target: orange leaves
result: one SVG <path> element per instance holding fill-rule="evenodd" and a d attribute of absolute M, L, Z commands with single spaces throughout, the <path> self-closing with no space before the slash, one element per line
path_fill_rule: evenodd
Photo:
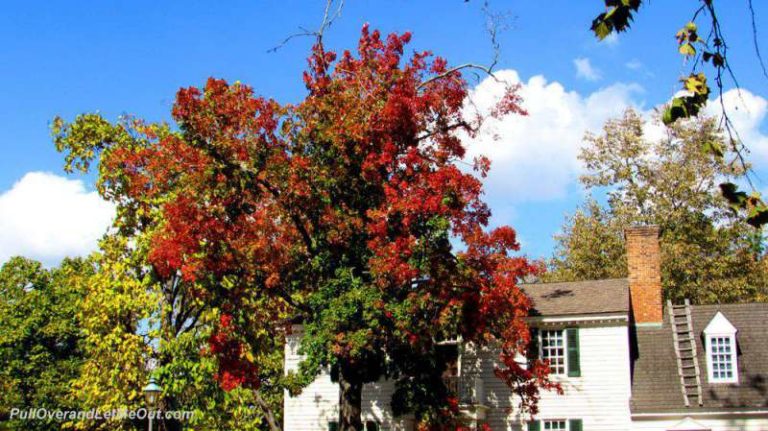
<path fill-rule="evenodd" d="M 427 354 L 434 340 L 458 335 L 482 345 L 501 342 L 505 348 L 503 376 L 509 384 L 527 384 L 540 377 L 518 367 L 509 358 L 522 349 L 527 332 L 524 319 L 531 304 L 517 286 L 517 280 L 537 269 L 524 258 L 512 256 L 519 248 L 514 230 L 506 226 L 487 232 L 490 211 L 482 199 L 482 183 L 475 175 L 457 167 L 467 150 L 457 131 L 473 131 L 462 110 L 468 87 L 459 72 L 451 73 L 446 61 L 426 52 L 403 58 L 410 34 L 383 36 L 363 28 L 356 55 L 346 51 L 339 60 L 321 45 L 313 47 L 304 81 L 310 93 L 297 105 L 283 105 L 255 95 L 249 86 L 211 78 L 203 88 L 180 89 L 172 112 L 179 129 L 159 137 L 145 132 L 146 147 L 115 149 L 105 161 L 115 179 L 124 182 L 121 199 L 145 206 L 155 223 L 145 228 L 151 241 L 149 258 L 160 278 L 179 273 L 217 308 L 226 311 L 209 341 L 211 351 L 219 360 L 218 382 L 227 390 L 240 385 L 257 385 L 255 365 L 247 359 L 253 347 L 242 334 L 273 329 L 271 319 L 301 316 L 308 331 L 316 335 L 306 349 L 312 364 L 333 365 L 329 358 L 368 369 L 373 380 L 383 372 L 380 361 L 386 356 Z M 523 114 L 516 88 L 510 88 L 498 107 L 498 115 Z M 490 160 L 479 157 L 474 164 L 481 177 L 489 170 Z M 405 363 L 396 365 L 405 377 L 412 369 Z M 459 254 L 453 247 L 461 241 L 465 250 Z"/>

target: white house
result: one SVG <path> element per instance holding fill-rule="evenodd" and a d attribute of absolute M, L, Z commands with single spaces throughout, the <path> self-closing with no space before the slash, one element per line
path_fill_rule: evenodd
<path fill-rule="evenodd" d="M 487 424 L 494 430 L 628 431 L 632 430 L 675 431 L 768 431 L 768 304 L 662 305 L 658 227 L 645 226 L 626 229 L 629 278 L 623 279 L 526 285 L 525 289 L 536 305 L 529 319 L 537 340 L 536 353 L 548 360 L 555 379 L 561 383 L 564 395 L 543 392 L 539 414 L 532 420 L 518 411 L 517 402 L 510 389 L 493 375 L 497 352 L 477 349 L 468 344 L 445 345 L 445 349 L 454 349 L 456 375 L 452 384 L 469 423 L 476 425 Z M 284 413 L 284 431 L 312 431 L 333 430 L 337 427 L 339 390 L 328 375 L 321 375 L 297 397 L 285 396 Z M 395 418 L 390 412 L 389 403 L 393 387 L 390 381 L 365 386 L 363 396 L 363 417 L 367 431 L 410 431 L 414 425 L 407 417 Z M 287 340 L 285 354 L 286 370 L 296 369 L 301 358 L 297 351 L 302 329 L 297 327 Z"/>

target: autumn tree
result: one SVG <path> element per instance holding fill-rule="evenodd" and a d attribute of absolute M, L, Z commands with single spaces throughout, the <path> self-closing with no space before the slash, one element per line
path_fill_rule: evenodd
<path fill-rule="evenodd" d="M 765 299 L 766 266 L 761 232 L 740 222 L 720 194 L 718 183 L 724 179 L 739 181 L 744 172 L 722 158 L 712 159 L 701 147 L 721 145 L 723 138 L 714 119 L 704 117 L 675 123 L 657 140 L 652 140 L 643 131 L 648 124 L 635 111 L 627 110 L 622 118 L 608 121 L 600 135 L 587 134 L 579 158 L 587 169 L 580 181 L 593 195 L 567 220 L 562 233 L 557 236 L 557 251 L 550 264 L 551 273 L 545 277 L 549 280 L 576 280 L 626 277 L 626 263 L 622 233 L 624 227 L 634 224 L 655 224 L 661 226 L 662 278 L 666 297 L 678 301 L 688 297 L 696 303 L 732 302 Z"/>
<path fill-rule="evenodd" d="M 547 380 L 548 367 L 537 361 L 527 368 L 515 362 L 515 356 L 525 352 L 530 339 L 525 319 L 531 302 L 516 285 L 519 278 L 538 269 L 515 252 L 519 247 L 511 227 L 486 230 L 491 212 L 481 199 L 483 178 L 490 167 L 487 158 L 475 159 L 473 173 L 459 167 L 466 150 L 457 132 L 477 133 L 478 118 L 465 118 L 462 108 L 469 88 L 461 75 L 462 66 L 451 68 L 444 59 L 423 51 L 404 56 L 410 33 L 385 37 L 365 26 L 355 53 L 346 50 L 338 56 L 324 47 L 321 36 L 313 48 L 303 80 L 308 93 L 300 103 L 291 106 L 255 95 L 249 86 L 210 78 L 204 87 L 179 90 L 173 109 L 174 127 L 128 119 L 113 125 L 94 113 L 80 116 L 70 124 L 58 119 L 53 126 L 58 148 L 66 153 L 67 169 L 85 169 L 99 155 L 99 192 L 118 206 L 118 224 L 123 232 L 146 235 L 147 261 L 160 284 L 177 277 L 199 303 L 218 310 L 218 319 L 208 339 L 207 353 L 217 359 L 216 379 L 224 389 L 263 387 L 262 357 L 275 347 L 267 341 L 283 337 L 287 318 L 302 320 L 306 332 L 300 350 L 305 356 L 300 372 L 283 383 L 295 392 L 327 367 L 340 385 L 340 423 L 342 431 L 361 430 L 361 393 L 363 385 L 389 376 L 398 387 L 393 403 L 402 412 L 413 411 L 425 430 L 458 425 L 458 409 L 442 379 L 436 342 L 456 337 L 481 346 L 493 346 L 500 354 L 497 375 L 521 397 L 523 407 L 534 411 L 539 389 L 557 387 Z M 523 114 L 512 86 L 495 109 L 494 115 Z"/>
<path fill-rule="evenodd" d="M 65 259 L 57 268 L 45 269 L 41 263 L 21 257 L 13 257 L 0 268 L 0 386 L 0 418 L 10 430 L 44 430 L 59 429 L 60 423 L 55 420 L 22 420 L 10 418 L 11 409 L 27 410 L 32 408 L 49 409 L 75 409 L 78 405 L 70 395 L 70 385 L 78 375 L 84 361 L 83 340 L 77 317 L 77 303 L 83 299 L 82 291 L 79 287 L 80 281 L 94 271 L 88 260 L 76 259 Z"/>

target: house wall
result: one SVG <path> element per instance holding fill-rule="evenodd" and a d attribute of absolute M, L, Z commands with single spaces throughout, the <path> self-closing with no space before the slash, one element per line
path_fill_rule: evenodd
<path fill-rule="evenodd" d="M 713 418 L 707 417 L 694 417 L 695 422 L 701 425 L 706 429 L 712 431 L 768 431 L 768 413 L 761 417 L 746 417 L 748 418 L 730 417 Z M 678 418 L 657 420 L 633 420 L 631 431 L 666 431 L 672 429 L 682 429 L 676 426 L 684 420 L 683 416 Z"/>
<path fill-rule="evenodd" d="M 585 430 L 605 430 L 618 431 L 630 429 L 629 418 L 630 377 L 627 327 L 625 322 L 604 326 L 588 326 L 580 328 L 581 377 L 559 377 L 565 393 L 562 397 L 554 393 L 542 393 L 538 419 L 582 419 Z M 497 353 L 489 350 L 476 351 L 467 345 L 462 354 L 461 375 L 469 377 L 477 374 L 482 378 L 486 402 L 490 408 L 486 413 L 487 421 L 494 431 L 526 429 L 517 409 L 519 404 L 507 386 L 493 374 L 498 358 Z M 318 431 L 327 429 L 327 422 L 337 418 L 338 388 L 326 373 L 320 376 L 297 397 L 285 396 L 285 431 Z M 384 381 L 376 384 L 366 385 L 363 394 L 363 420 L 375 419 L 380 422 L 383 430 L 397 431 L 408 427 L 405 421 L 393 418 L 388 407 L 393 389 L 391 382 Z M 301 358 L 297 351 L 301 334 L 297 331 L 289 336 L 285 348 L 286 370 L 295 370 Z"/>
<path fill-rule="evenodd" d="M 535 419 L 582 419 L 584 430 L 626 431 L 630 429 L 629 399 L 631 394 L 627 327 L 625 323 L 612 326 L 580 327 L 581 377 L 557 376 L 564 391 L 564 397 L 551 392 L 543 392 L 539 406 L 540 412 Z M 487 422 L 493 430 L 524 430 L 527 417 L 521 417 L 518 410 L 518 401 L 504 384 L 492 374 L 497 362 L 497 354 L 488 351 L 480 352 L 474 356 L 469 351 L 464 354 L 462 374 L 468 374 L 478 369 L 485 385 L 485 395 L 490 408 L 487 412 Z"/>
<path fill-rule="evenodd" d="M 306 388 L 297 397 L 291 397 L 286 393 L 284 399 L 284 431 L 322 431 L 327 430 L 329 421 L 338 420 L 338 404 L 339 394 L 338 385 L 331 381 L 329 373 L 325 372 Z M 375 420 L 381 424 L 382 431 L 403 431 L 407 425 L 406 420 L 400 418 L 396 419 L 392 417 L 389 407 L 391 396 L 394 389 L 392 382 L 384 381 L 378 383 L 365 385 L 363 391 L 362 413 L 363 421 Z M 301 357 L 298 353 L 299 342 L 302 334 L 300 328 L 296 327 L 292 334 L 288 335 L 285 347 L 285 371 L 297 370 Z"/>

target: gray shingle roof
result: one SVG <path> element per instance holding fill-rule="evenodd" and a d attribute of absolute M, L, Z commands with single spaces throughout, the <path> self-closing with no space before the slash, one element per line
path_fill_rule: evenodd
<path fill-rule="evenodd" d="M 542 315 L 546 316 L 588 314 L 629 313 L 629 291 L 627 278 L 617 279 L 556 283 L 526 284 L 520 286 L 533 301 L 535 306 L 530 315 Z"/>
<path fill-rule="evenodd" d="M 671 329 L 666 311 L 663 326 L 659 328 L 640 327 L 636 329 L 636 348 L 633 354 L 632 400 L 631 407 L 633 413 L 659 413 L 689 411 L 726 411 L 768 408 L 768 303 L 749 303 L 697 306 L 692 306 L 691 311 L 694 334 L 696 339 L 703 394 L 703 407 L 693 401 L 691 407 L 685 407 L 679 379 Z M 738 329 L 737 336 L 739 384 L 708 384 L 706 353 L 703 343 L 703 330 L 718 310 Z"/>

